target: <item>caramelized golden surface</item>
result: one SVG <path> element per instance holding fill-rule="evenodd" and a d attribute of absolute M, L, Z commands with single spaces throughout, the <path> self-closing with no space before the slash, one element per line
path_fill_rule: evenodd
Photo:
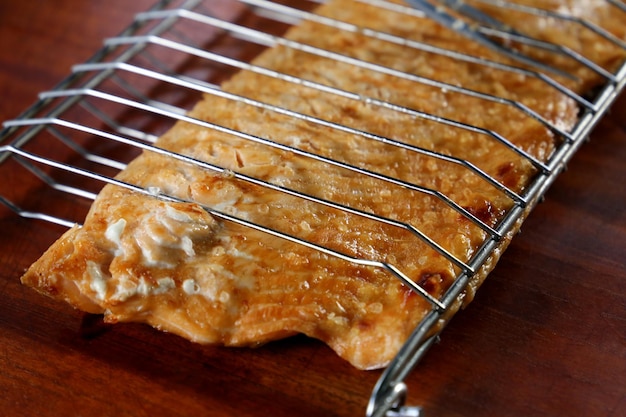
<path fill-rule="evenodd" d="M 148 152 L 135 159 L 117 178 L 190 203 L 170 203 L 108 185 L 99 195 L 82 227 L 73 227 L 24 275 L 23 282 L 88 312 L 103 314 L 108 321 L 140 321 L 199 342 L 232 345 L 254 345 L 300 332 L 322 340 L 359 369 L 385 367 L 431 306 L 383 267 L 365 266 L 212 215 L 204 207 L 319 245 L 352 258 L 391 264 L 434 297 L 441 297 L 460 270 L 403 224 L 413 226 L 462 262 L 468 262 L 489 235 L 468 214 L 488 227 L 496 226 L 513 203 L 509 197 L 466 167 L 376 140 L 373 135 L 469 161 L 513 192 L 522 192 L 536 171 L 530 162 L 490 136 L 417 117 L 421 111 L 497 133 L 540 161 L 548 160 L 559 140 L 548 127 L 514 106 L 454 92 L 455 85 L 518 101 L 561 129 L 569 130 L 575 122 L 578 109 L 575 103 L 537 79 L 459 61 L 305 21 L 287 33 L 291 39 L 408 73 L 444 81 L 451 87 L 432 86 L 280 46 L 268 50 L 255 60 L 256 65 L 354 93 L 369 100 L 355 100 L 244 70 L 223 85 L 225 91 L 370 133 L 369 137 L 332 128 L 245 103 L 208 95 L 189 113 L 192 117 L 245 133 L 247 138 L 182 121 L 156 142 L 158 146 L 226 169 L 218 172 Z M 491 56 L 491 52 L 468 46 L 466 41 L 424 19 L 403 16 L 354 1 L 334 0 L 320 7 L 319 13 L 403 36 Z M 482 280 L 501 252 L 497 250 L 475 278 L 475 285 Z M 593 49 L 609 65 L 617 59 L 615 52 Z M 455 208 L 422 189 L 436 190 L 459 205 Z M 583 80 L 572 88 L 587 89 L 593 77 L 580 69 Z M 602 20 L 608 19 L 602 6 L 595 4 L 588 6 Z M 410 110 L 402 112 L 380 107 L 374 99 Z M 274 190 L 236 177 L 247 176 L 273 185 Z M 303 151 L 346 164 L 342 166 L 306 156 Z M 355 211 L 391 219 L 395 224 L 360 215 Z M 586 8 L 587 2 L 567 2 L 570 8 Z M 313 198 L 294 196 L 279 188 L 297 191 Z M 544 24 L 530 21 L 528 28 L 540 30 Z M 272 141 L 276 146 L 256 142 L 253 138 Z M 350 209 L 331 207 L 326 200 Z"/>

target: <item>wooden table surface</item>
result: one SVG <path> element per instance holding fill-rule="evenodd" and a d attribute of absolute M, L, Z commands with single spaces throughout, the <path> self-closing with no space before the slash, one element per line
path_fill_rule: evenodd
<path fill-rule="evenodd" d="M 409 404 L 423 404 L 426 416 L 580 416 L 611 417 L 626 416 L 626 140 L 626 97 L 620 99 L 548 193 L 546 202 L 536 208 L 470 306 L 457 315 L 409 379 Z M 21 219 L 0 209 L 0 414 L 10 416 L 361 416 L 379 373 L 356 371 L 338 359 L 322 344 L 298 337 L 254 349 L 202 347 L 138 324 L 102 328 L 68 306 L 46 299 L 19 284 L 20 273 L 63 231 L 60 227 Z M 50 89 L 69 73 L 70 66 L 91 57 L 105 37 L 116 35 L 130 22 L 134 13 L 153 3 L 142 0 L 22 1 L 0 0 L 0 120 L 13 118 L 35 101 L 37 92 Z"/>

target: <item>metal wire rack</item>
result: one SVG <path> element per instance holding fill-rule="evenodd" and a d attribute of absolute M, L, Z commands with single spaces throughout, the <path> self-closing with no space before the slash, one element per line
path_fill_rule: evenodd
<path fill-rule="evenodd" d="M 467 289 L 467 284 L 505 237 L 539 200 L 626 84 L 626 63 L 612 73 L 571 50 L 564 52 L 601 76 L 605 81 L 590 96 L 580 96 L 562 85 L 548 73 L 481 58 L 423 42 L 413 41 L 315 14 L 319 1 L 273 2 L 264 0 L 161 1 L 152 9 L 137 15 L 133 24 L 120 36 L 106 40 L 103 48 L 92 59 L 73 68 L 72 74 L 52 91 L 42 93 L 38 102 L 17 119 L 5 122 L 0 137 L 0 171 L 9 172 L 24 185 L 15 190 L 1 190 L 0 202 L 17 215 L 67 226 L 80 223 L 88 207 L 104 184 L 111 183 L 149 195 L 155 192 L 116 180 L 114 175 L 143 150 L 158 152 L 222 173 L 228 170 L 154 147 L 154 142 L 177 121 L 184 120 L 215 130 L 367 176 L 432 197 L 455 210 L 487 233 L 484 243 L 469 261 L 460 260 L 415 226 L 288 189 L 239 173 L 233 173 L 238 179 L 408 230 L 452 263 L 460 273 L 442 298 L 434 298 L 392 264 L 347 256 L 337 251 L 236 217 L 211 207 L 207 209 L 219 218 L 274 235 L 348 261 L 385 269 L 426 298 L 433 307 L 380 378 L 367 405 L 367 416 L 418 416 L 421 408 L 404 405 L 407 388 L 403 381 L 437 338 L 441 321 L 448 319 L 461 293 Z M 205 94 L 234 100 L 272 112 L 347 133 L 462 167 L 511 200 L 511 208 L 495 226 L 489 225 L 439 191 L 290 146 L 189 117 L 186 111 Z M 465 159 L 433 150 L 416 147 L 370 132 L 223 91 L 219 83 L 243 69 L 341 97 L 412 116 L 417 120 L 472 132 L 503 144 L 535 167 L 537 174 L 522 193 L 513 191 Z M 280 45 L 354 66 L 511 107 L 552 131 L 560 140 L 557 149 L 547 161 L 538 160 L 496 132 L 302 78 L 277 72 L 252 64 L 250 60 L 266 48 Z M 410 48 L 541 80 L 547 86 L 576 101 L 581 109 L 578 123 L 569 131 L 555 125 L 521 102 L 418 75 L 405 73 L 380 65 L 287 39 L 282 35 L 290 26 L 308 20 Z M 605 41 L 625 49 L 625 42 L 586 20 L 506 1 L 478 0 L 492 7 L 548 17 L 594 32 Z M 366 4 L 421 17 L 421 12 L 405 5 L 379 0 L 354 0 Z M 76 213 L 59 213 L 50 201 L 70 198 L 77 208 Z M 504 31 L 481 26 L 481 33 L 511 39 Z M 626 13 L 624 3 L 608 0 L 617 13 Z M 175 196 L 158 196 L 176 202 Z"/>

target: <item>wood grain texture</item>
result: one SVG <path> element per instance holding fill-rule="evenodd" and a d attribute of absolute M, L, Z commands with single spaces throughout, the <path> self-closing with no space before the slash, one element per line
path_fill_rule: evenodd
<path fill-rule="evenodd" d="M 550 190 L 544 203 L 536 208 L 470 306 L 458 314 L 409 379 L 409 404 L 423 404 L 427 416 L 583 416 L 614 417 L 626 415 L 626 192 L 626 97 L 622 97 Z M 121 325 L 108 328 L 62 304 L 44 298 L 18 283 L 23 270 L 63 231 L 62 227 L 20 219 L 0 207 L 0 408 L 5 415 L 70 416 L 231 416 L 363 416 L 368 397 L 380 373 L 355 371 L 320 343 L 298 337 L 254 349 L 230 349 L 199 346 L 141 325 Z M 134 12 L 144 9 L 153 2 L 113 0 L 107 2 L 59 0 L 54 2 L 0 1 L 0 120 L 16 117 L 44 90 L 50 89 L 68 73 L 71 66 L 90 57 L 106 37 L 119 33 L 130 21 Z M 10 175 L 0 187 L 10 187 Z"/>

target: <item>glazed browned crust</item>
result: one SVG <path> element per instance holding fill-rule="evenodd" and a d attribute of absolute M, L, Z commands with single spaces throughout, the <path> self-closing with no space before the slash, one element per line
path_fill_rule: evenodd
<path fill-rule="evenodd" d="M 385 180 L 187 122 L 180 122 L 156 142 L 157 146 L 226 168 L 221 174 L 146 151 L 117 176 L 121 180 L 176 197 L 190 203 L 170 203 L 113 186 L 105 187 L 94 203 L 83 226 L 70 229 L 23 275 L 22 282 L 87 312 L 103 314 L 109 322 L 141 321 L 201 343 L 253 345 L 301 332 L 324 341 L 357 368 L 367 369 L 385 366 L 431 306 L 383 268 L 362 265 L 226 220 L 204 208 L 231 215 L 352 257 L 391 264 L 435 297 L 443 295 L 460 269 L 409 230 L 237 179 L 235 172 L 328 201 L 413 226 L 463 262 L 469 261 L 488 236 L 486 231 L 439 198 Z M 339 161 L 384 176 L 397 178 L 410 185 L 438 190 L 487 226 L 496 226 L 513 204 L 511 198 L 463 166 L 236 101 L 207 95 L 190 113 L 192 117 Z M 469 161 L 514 192 L 522 192 L 536 171 L 530 162 L 491 137 L 423 120 L 410 114 L 384 109 L 371 102 L 347 98 L 243 70 L 222 86 L 225 91 Z M 548 159 L 559 140 L 551 129 L 513 107 L 357 67 L 278 45 L 261 54 L 254 64 L 410 109 L 426 112 L 496 132 L 541 162 Z M 577 104 L 537 79 L 438 56 L 305 21 L 287 33 L 290 39 L 386 66 L 520 102 L 565 131 L 575 125 Z M 490 57 L 492 52 L 468 46 L 464 40 L 424 19 L 403 16 L 354 1 L 334 0 L 320 7 L 317 13 Z M 518 225 L 511 230 L 473 279 L 472 292 L 494 265 Z M 582 79 L 571 87 L 580 91 L 589 88 L 597 77 L 580 68 L 572 68 Z M 601 61 L 611 65 L 619 58 L 614 50 L 598 52 Z M 588 6 L 591 15 L 612 22 L 599 6 Z M 566 2 L 582 8 L 585 2 Z"/>

